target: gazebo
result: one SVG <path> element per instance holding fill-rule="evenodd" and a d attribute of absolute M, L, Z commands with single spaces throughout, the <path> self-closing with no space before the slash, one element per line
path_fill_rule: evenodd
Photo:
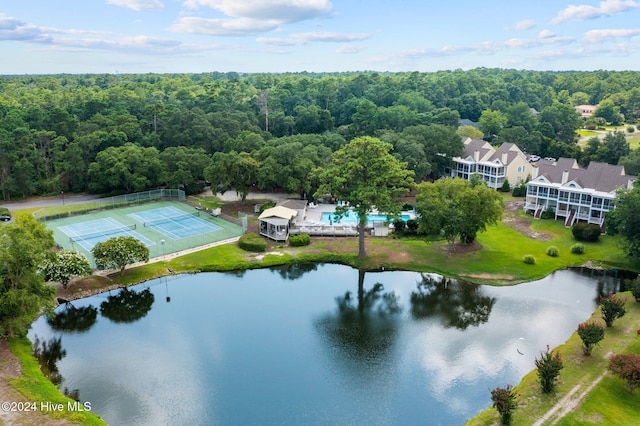
<path fill-rule="evenodd" d="M 287 241 L 289 234 L 289 228 L 293 219 L 297 216 L 298 211 L 282 206 L 277 206 L 263 211 L 263 213 L 259 216 L 260 230 L 260 234 L 276 241 Z"/>

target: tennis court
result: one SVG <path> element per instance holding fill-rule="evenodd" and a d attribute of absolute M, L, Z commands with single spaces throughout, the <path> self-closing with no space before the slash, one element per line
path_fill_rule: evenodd
<path fill-rule="evenodd" d="M 128 235 L 136 238 L 145 244 L 150 250 L 150 259 L 241 236 L 243 232 L 242 226 L 201 211 L 183 202 L 175 201 L 159 201 L 129 207 L 105 209 L 90 213 L 43 221 L 49 229 L 53 230 L 54 238 L 57 244 L 64 249 L 77 251 L 85 255 L 95 268 L 95 263 L 91 251 L 95 244 L 113 237 Z"/>
<path fill-rule="evenodd" d="M 204 233 L 217 231 L 221 229 L 219 226 L 201 219 L 199 210 L 193 213 L 187 213 L 172 206 L 158 208 L 137 213 L 132 213 L 128 215 L 137 221 L 143 223 L 143 227 L 150 227 L 168 237 L 174 240 L 185 238 Z"/>
<path fill-rule="evenodd" d="M 135 224 L 126 226 L 112 218 L 106 218 L 104 219 L 90 220 L 90 221 L 62 226 L 57 228 L 62 232 L 68 236 L 71 243 L 76 243 L 86 250 L 90 252 L 97 243 L 106 241 L 111 238 L 123 236 L 131 236 L 138 239 L 148 247 L 156 244 L 133 230 L 137 227 Z"/>

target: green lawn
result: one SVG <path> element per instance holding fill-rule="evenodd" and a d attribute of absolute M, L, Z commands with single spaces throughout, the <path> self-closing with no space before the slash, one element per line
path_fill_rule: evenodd
<path fill-rule="evenodd" d="M 640 148 L 640 134 L 639 136 L 627 139 L 631 149 L 636 149 Z"/>

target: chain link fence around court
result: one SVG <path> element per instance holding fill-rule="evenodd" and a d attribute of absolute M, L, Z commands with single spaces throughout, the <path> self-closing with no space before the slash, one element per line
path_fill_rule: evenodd
<path fill-rule="evenodd" d="M 159 189 L 153 190 L 102 198 L 90 201 L 84 207 L 76 209 L 72 208 L 64 212 L 50 213 L 50 209 L 44 208 L 33 213 L 33 217 L 37 220 L 43 222 L 74 216 L 83 215 L 105 210 L 113 209 L 159 201 L 178 201 L 182 202 L 186 201 L 185 192 L 178 189 Z"/>
<path fill-rule="evenodd" d="M 55 219 L 50 217 L 43 220 L 49 229 L 53 230 L 55 242 L 63 248 L 77 251 L 85 255 L 95 268 L 95 262 L 88 245 L 92 246 L 100 240 L 119 235 L 118 229 L 135 229 L 135 233 L 140 234 L 149 248 L 151 258 L 163 256 L 173 253 L 187 250 L 236 237 L 241 236 L 246 230 L 246 217 L 235 218 L 231 221 L 220 218 L 203 209 L 191 206 L 184 202 L 172 201 L 153 201 L 142 204 L 108 209 L 92 209 L 83 214 L 66 215 Z M 194 235 L 173 235 L 169 233 L 163 233 L 162 227 L 156 226 L 146 226 L 139 216 L 151 210 L 169 207 L 180 211 L 175 211 L 175 220 L 180 221 L 181 214 L 197 218 L 212 225 L 209 232 L 201 232 Z M 95 238 L 95 232 L 91 229 L 81 230 L 78 235 L 69 236 L 65 231 L 70 225 L 78 227 L 82 224 L 100 219 L 115 220 L 114 235 L 109 230 L 100 232 L 105 234 L 104 238 Z M 91 244 L 81 244 L 79 243 L 88 239 Z M 136 200 L 144 199 L 141 197 Z"/>

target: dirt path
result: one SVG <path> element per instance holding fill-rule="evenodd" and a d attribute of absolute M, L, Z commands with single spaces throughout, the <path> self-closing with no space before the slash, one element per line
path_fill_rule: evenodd
<path fill-rule="evenodd" d="M 577 392 L 583 388 L 584 384 L 579 384 L 575 386 L 542 417 L 535 422 L 532 426 L 541 426 L 550 419 L 551 421 L 550 425 L 554 425 L 565 416 L 577 408 L 588 394 L 604 377 L 607 372 L 603 373 L 588 385 L 580 394 L 576 395 Z"/>

